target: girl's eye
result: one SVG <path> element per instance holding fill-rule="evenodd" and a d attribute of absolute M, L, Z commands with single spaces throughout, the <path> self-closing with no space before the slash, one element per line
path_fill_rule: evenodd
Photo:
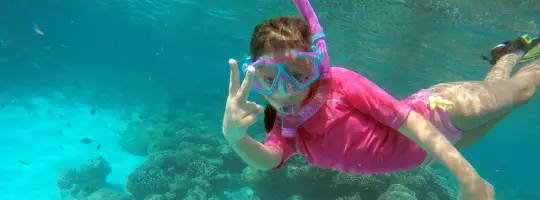
<path fill-rule="evenodd" d="M 302 82 L 306 80 L 304 79 L 307 79 L 307 76 L 304 76 L 304 75 L 300 73 L 295 73 L 297 74 L 293 74 L 293 78 L 298 82 Z"/>
<path fill-rule="evenodd" d="M 264 78 L 264 80 L 267 84 L 271 85 L 273 83 L 274 79 L 275 78 Z"/>

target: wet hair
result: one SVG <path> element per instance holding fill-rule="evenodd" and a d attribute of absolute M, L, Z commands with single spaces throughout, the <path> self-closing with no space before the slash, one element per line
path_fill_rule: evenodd
<path fill-rule="evenodd" d="M 253 61 L 257 60 L 261 56 L 266 53 L 282 54 L 292 49 L 304 51 L 309 51 L 311 44 L 311 33 L 308 24 L 303 19 L 296 17 L 278 17 L 265 20 L 260 24 L 255 27 L 250 40 L 250 54 Z M 277 114 L 277 110 L 269 104 L 267 104 L 264 111 L 264 126 L 267 133 L 270 132 L 274 125 Z"/>
<path fill-rule="evenodd" d="M 274 125 L 277 116 L 277 112 L 275 108 L 274 108 L 269 104 L 266 105 L 264 112 L 264 127 L 266 132 L 269 133 L 272 129 Z"/>
<path fill-rule="evenodd" d="M 260 24 L 255 27 L 250 40 L 250 54 L 254 61 L 265 53 L 284 53 L 287 51 L 292 49 L 304 51 L 309 51 L 311 44 L 311 35 L 308 24 L 303 19 L 296 17 L 277 17 L 265 20 Z"/>

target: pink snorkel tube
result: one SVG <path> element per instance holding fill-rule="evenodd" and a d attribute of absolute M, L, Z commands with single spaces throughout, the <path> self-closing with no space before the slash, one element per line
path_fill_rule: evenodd
<path fill-rule="evenodd" d="M 292 114 L 282 114 L 281 119 L 282 137 L 296 137 L 296 130 L 300 125 L 302 123 L 308 119 L 319 110 L 319 108 L 323 105 L 327 98 L 330 87 L 330 67 L 326 44 L 323 31 L 320 25 L 316 14 L 308 0 L 293 0 L 293 2 L 309 26 L 312 34 L 312 41 L 316 48 L 323 53 L 323 55 L 319 69 L 320 76 L 318 80 L 319 81 L 319 85 L 312 99 L 305 105 L 302 108 L 298 113 Z"/>

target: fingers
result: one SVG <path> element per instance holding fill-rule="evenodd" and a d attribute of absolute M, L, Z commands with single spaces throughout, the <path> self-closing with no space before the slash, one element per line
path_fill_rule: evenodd
<path fill-rule="evenodd" d="M 261 106 L 253 102 L 248 101 L 244 106 L 244 110 L 249 113 L 262 113 L 264 111 L 264 107 Z"/>
<path fill-rule="evenodd" d="M 237 123 L 239 127 L 249 126 L 256 121 L 257 121 L 258 115 L 263 113 L 265 108 L 253 102 L 248 102 L 245 104 L 241 105 L 241 108 L 239 108 L 241 111 L 238 116 Z"/>
<path fill-rule="evenodd" d="M 251 113 L 242 119 L 238 122 L 238 126 L 242 127 L 246 127 L 250 126 L 255 123 L 258 119 L 258 114 L 256 113 Z"/>
<path fill-rule="evenodd" d="M 257 111 L 260 113 L 264 113 L 264 109 L 265 111 L 264 107 L 260 106 L 261 105 L 256 105 L 257 107 Z"/>
<path fill-rule="evenodd" d="M 250 90 L 253 83 L 253 81 L 255 74 L 255 70 L 253 66 L 249 66 L 247 71 L 246 76 L 243 81 L 240 90 L 237 92 L 239 92 L 238 97 L 238 103 L 244 103 L 246 102 L 249 95 Z"/>
<path fill-rule="evenodd" d="M 240 86 L 239 83 L 239 71 L 237 61 L 233 59 L 231 59 L 229 60 L 230 70 L 230 77 L 229 92 L 229 96 L 231 96 L 236 95 L 238 91 Z"/>

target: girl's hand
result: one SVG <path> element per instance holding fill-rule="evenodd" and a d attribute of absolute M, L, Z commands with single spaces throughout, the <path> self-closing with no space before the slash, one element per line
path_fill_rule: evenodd
<path fill-rule="evenodd" d="M 478 178 L 480 179 L 461 185 L 460 186 L 459 190 L 460 189 L 458 197 L 458 200 L 495 200 L 495 194 L 493 186 L 482 178 Z"/>
<path fill-rule="evenodd" d="M 248 128 L 258 120 L 258 114 L 263 113 L 263 107 L 253 102 L 247 101 L 248 96 L 253 82 L 255 70 L 251 65 L 248 69 L 248 72 L 241 85 L 239 83 L 239 71 L 237 62 L 232 58 L 229 62 L 231 68 L 230 77 L 229 93 L 228 96 L 223 121 L 222 131 L 227 141 L 234 143 L 243 138 Z"/>

